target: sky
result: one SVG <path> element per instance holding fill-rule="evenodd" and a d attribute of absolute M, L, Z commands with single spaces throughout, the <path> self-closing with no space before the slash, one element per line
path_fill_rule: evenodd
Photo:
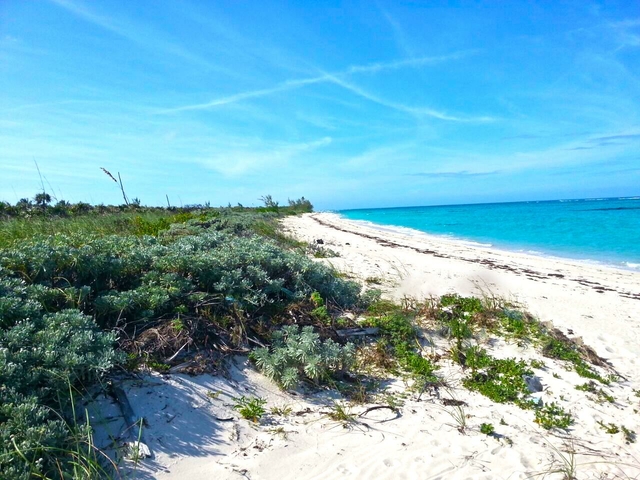
<path fill-rule="evenodd" d="M 13 203 L 44 189 L 57 200 L 122 204 L 119 188 L 100 168 L 120 172 L 127 195 L 149 205 L 201 203 L 259 205 L 261 196 L 269 194 L 282 203 L 305 195 L 319 209 L 338 209 L 640 195 L 640 1 L 611 2 L 567 1 L 452 2 L 424 1 L 244 1 L 0 0 L 0 199 Z"/>

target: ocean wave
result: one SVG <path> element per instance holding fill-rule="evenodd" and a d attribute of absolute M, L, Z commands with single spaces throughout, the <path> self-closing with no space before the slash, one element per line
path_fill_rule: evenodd
<path fill-rule="evenodd" d="M 493 244 L 489 243 L 481 243 L 472 241 L 464 240 L 451 236 L 455 239 L 466 245 L 470 246 L 486 248 L 490 248 L 494 246 Z"/>
<path fill-rule="evenodd" d="M 640 270 L 640 263 L 624 262 L 624 265 L 629 268 L 636 270 Z"/>

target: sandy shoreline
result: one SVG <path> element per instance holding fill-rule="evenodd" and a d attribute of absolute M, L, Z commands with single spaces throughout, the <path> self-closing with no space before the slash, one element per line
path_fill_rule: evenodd
<path fill-rule="evenodd" d="M 397 300 L 405 295 L 418 298 L 455 292 L 466 295 L 480 295 L 482 291 L 518 301 L 541 320 L 550 321 L 560 328 L 573 331 L 596 349 L 600 355 L 613 361 L 624 360 L 628 376 L 640 383 L 640 374 L 637 356 L 640 343 L 640 272 L 631 271 L 561 259 L 543 257 L 494 249 L 428 235 L 411 235 L 369 227 L 359 222 L 352 222 L 332 213 L 320 213 L 285 219 L 284 226 L 291 235 L 306 241 L 323 240 L 326 246 L 336 251 L 340 256 L 326 260 L 341 271 L 351 272 L 359 278 L 386 279 L 382 289 Z"/>
<path fill-rule="evenodd" d="M 412 392 L 402 378 L 384 383 L 387 391 L 375 400 L 379 405 L 391 396 L 398 405 L 397 416 L 381 409 L 366 414 L 367 404 L 348 407 L 357 420 L 346 426 L 327 417 L 335 401 L 342 401 L 336 392 L 324 391 L 311 394 L 284 392 L 248 366 L 241 356 L 228 365 L 220 365 L 213 375 L 196 376 L 147 374 L 136 380 L 126 380 L 123 385 L 135 413 L 148 421 L 143 440 L 151 448 L 152 458 L 140 462 L 136 479 L 323 479 L 328 478 L 485 479 L 564 478 L 561 473 L 549 474 L 573 458 L 577 464 L 577 478 L 636 478 L 640 473 L 640 449 L 637 443 L 627 443 L 622 434 L 604 433 L 602 425 L 615 424 L 640 433 L 640 400 L 632 390 L 640 388 L 638 349 L 640 342 L 640 273 L 489 249 L 440 238 L 380 230 L 344 220 L 336 215 L 320 213 L 287 218 L 282 223 L 289 235 L 311 243 L 321 238 L 323 248 L 333 250 L 339 256 L 318 259 L 370 287 L 381 288 L 389 298 L 420 297 L 455 292 L 465 295 L 493 294 L 517 300 L 542 320 L 549 321 L 573 338 L 581 337 L 627 379 L 602 388 L 615 399 L 607 402 L 574 388 L 586 380 L 552 360 L 545 359 L 546 367 L 536 372 L 544 388 L 540 394 L 545 403 L 560 402 L 576 419 L 568 434 L 543 430 L 533 422 L 533 413 L 510 404 L 496 404 L 485 397 L 460 387 L 460 372 L 444 361 L 440 372 L 450 387 L 422 395 Z M 238 417 L 233 399 L 243 395 L 265 397 L 268 412 L 275 407 L 290 410 L 287 415 L 268 413 L 258 425 Z M 535 358 L 529 349 L 502 341 L 488 346 L 496 357 Z M 494 424 L 497 435 L 489 436 L 479 432 L 482 423 Z M 443 401 L 447 398 L 465 402 L 459 410 Z M 466 426 L 462 429 L 455 415 L 462 413 Z M 122 427 L 113 422 L 109 428 L 115 431 Z M 443 345 L 434 345 L 434 350 L 445 352 Z"/>

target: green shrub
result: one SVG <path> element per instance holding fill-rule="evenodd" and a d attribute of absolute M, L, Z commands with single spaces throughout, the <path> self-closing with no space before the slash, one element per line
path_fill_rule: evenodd
<path fill-rule="evenodd" d="M 567 341 L 561 341 L 546 334 L 543 346 L 543 355 L 550 358 L 558 359 L 570 362 L 573 366 L 575 371 L 582 377 L 596 380 L 604 384 L 609 384 L 610 380 L 601 376 L 594 368 L 585 361 L 578 350 L 576 345 Z"/>
<path fill-rule="evenodd" d="M 223 233 L 206 231 L 196 235 L 180 236 L 161 242 L 153 237 L 123 237 L 59 236 L 24 243 L 12 250 L 0 250 L 0 266 L 13 282 L 23 279 L 21 299 L 39 297 L 40 304 L 51 310 L 75 306 L 96 317 L 99 325 L 110 329 L 118 320 L 123 323 L 159 317 L 178 308 L 194 311 L 192 294 L 203 294 L 196 302 L 215 304 L 218 314 L 224 315 L 229 309 L 239 307 L 248 314 L 302 299 L 315 291 L 324 298 L 341 307 L 351 306 L 359 301 L 359 285 L 335 277 L 330 269 L 314 262 L 300 254 L 283 249 L 275 243 L 252 235 L 238 238 Z M 0 309 L 6 309 L 8 315 L 20 315 L 19 310 L 34 307 L 22 304 L 16 299 L 12 304 L 5 302 Z"/>
<path fill-rule="evenodd" d="M 265 375 L 286 389 L 295 387 L 302 378 L 320 382 L 328 380 L 333 374 L 345 372 L 351 367 L 355 359 L 355 347 L 351 343 L 341 346 L 329 339 L 322 342 L 318 334 L 314 332 L 312 327 L 306 326 L 301 329 L 294 324 L 273 332 L 271 348 L 258 348 L 251 353 L 250 357 Z"/>
<path fill-rule="evenodd" d="M 472 369 L 472 373 L 463 380 L 464 387 L 480 393 L 498 403 L 514 403 L 523 408 L 531 408 L 532 404 L 528 398 L 530 394 L 523 376 L 534 374 L 524 361 L 511 358 L 503 359 L 494 358 L 487 354 L 485 350 L 473 347 L 466 350 L 466 365 Z"/>
<path fill-rule="evenodd" d="M 554 428 L 566 429 L 573 423 L 573 419 L 571 415 L 565 411 L 559 406 L 553 402 L 535 410 L 535 422 L 539 424 L 543 428 L 548 430 Z"/>
<path fill-rule="evenodd" d="M 437 379 L 434 373 L 437 367 L 427 358 L 423 357 L 417 349 L 418 343 L 417 333 L 410 316 L 402 312 L 396 307 L 395 311 L 380 318 L 371 319 L 371 324 L 379 328 L 383 339 L 389 343 L 397 360 L 400 367 L 416 376 L 421 377 L 421 381 L 436 381 Z M 373 306 L 375 311 L 391 311 L 390 306 L 383 301 Z"/>
<path fill-rule="evenodd" d="M 482 423 L 480 427 L 480 432 L 486 435 L 490 436 L 494 434 L 495 430 L 492 424 L 490 423 Z"/>
<path fill-rule="evenodd" d="M 90 382 L 110 369 L 120 359 L 113 349 L 115 335 L 99 331 L 91 318 L 75 310 L 64 310 L 56 313 L 18 320 L 14 325 L 0 331 L 0 478 L 25 479 L 40 475 L 50 475 L 57 471 L 57 462 L 63 465 L 72 460 L 65 455 L 72 439 L 64 418 L 70 419 L 73 386 Z"/>
<path fill-rule="evenodd" d="M 86 216 L 76 219 L 44 219 L 41 223 L 19 219 L 0 224 L 0 237 L 15 227 L 11 241 L 0 238 L 0 244 L 11 248 L 0 248 L 0 478 L 23 479 L 67 476 L 71 470 L 73 437 L 72 392 L 89 385 L 121 359 L 114 351 L 115 335 L 107 332 L 117 327 L 128 335 L 142 332 L 148 324 L 168 323 L 167 331 L 197 339 L 196 333 L 210 339 L 226 335 L 234 341 L 243 341 L 230 335 L 236 331 L 265 335 L 271 314 L 283 312 L 288 305 L 307 299 L 314 291 L 322 301 L 314 315 L 321 320 L 329 318 L 327 308 L 362 305 L 358 284 L 338 278 L 331 269 L 289 249 L 298 246 L 276 229 L 277 215 L 311 207 L 305 200 L 279 209 L 278 213 L 239 212 L 234 208 L 193 212 L 146 212 L 143 207 L 124 207 L 125 214 L 100 217 L 110 208 L 59 205 L 60 211 Z M 348 368 L 353 360 L 353 346 L 342 347 L 328 340 L 298 357 L 299 367 L 293 376 L 288 362 L 281 383 L 288 385 L 302 377 L 321 381 Z M 298 334 L 300 342 L 306 339 L 315 347 L 314 335 Z M 137 367 L 141 358 L 134 354 L 127 363 Z M 165 371 L 169 365 L 151 362 L 151 366 Z M 39 214 L 46 215 L 50 207 L 37 206 Z M 51 236 L 36 235 L 38 229 Z M 25 203 L 22 212 L 32 208 Z"/>
<path fill-rule="evenodd" d="M 485 311 L 481 300 L 475 297 L 465 297 L 455 294 L 447 294 L 440 297 L 440 307 L 446 307 L 441 309 L 442 312 L 451 314 L 454 316 L 461 317 L 466 315 L 472 315 Z"/>

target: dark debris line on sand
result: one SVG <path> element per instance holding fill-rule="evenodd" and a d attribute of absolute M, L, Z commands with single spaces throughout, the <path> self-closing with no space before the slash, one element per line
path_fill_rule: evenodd
<path fill-rule="evenodd" d="M 490 269 L 508 271 L 519 276 L 523 275 L 532 280 L 546 280 L 550 278 L 564 279 L 592 289 L 599 293 L 604 293 L 605 291 L 617 293 L 620 297 L 625 298 L 640 300 L 640 293 L 635 293 L 627 291 L 623 291 L 603 286 L 598 283 L 578 278 L 566 278 L 563 274 L 553 273 L 544 274 L 525 268 L 516 268 L 509 265 L 499 263 L 489 259 L 473 259 L 445 254 L 429 249 L 423 249 L 416 247 L 408 246 L 375 236 L 342 228 L 331 224 L 321 220 L 312 215 L 311 218 L 319 224 L 332 229 L 346 233 L 355 235 L 372 240 L 382 246 L 394 248 L 404 248 L 413 250 L 419 253 L 439 258 L 454 259 L 470 263 L 474 263 L 483 265 Z"/>

